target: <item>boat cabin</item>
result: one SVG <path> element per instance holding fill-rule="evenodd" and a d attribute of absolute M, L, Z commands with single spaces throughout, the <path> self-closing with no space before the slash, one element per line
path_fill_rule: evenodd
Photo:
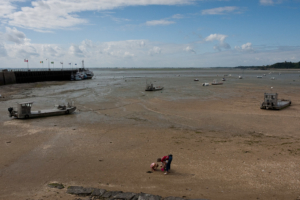
<path fill-rule="evenodd" d="M 264 93 L 264 103 L 266 103 L 268 105 L 277 105 L 278 98 L 278 94 L 276 93 Z"/>
<path fill-rule="evenodd" d="M 18 117 L 27 116 L 25 115 L 30 115 L 31 113 L 31 109 L 33 102 L 25 102 L 23 103 L 18 103 L 17 106 L 17 113 Z"/>

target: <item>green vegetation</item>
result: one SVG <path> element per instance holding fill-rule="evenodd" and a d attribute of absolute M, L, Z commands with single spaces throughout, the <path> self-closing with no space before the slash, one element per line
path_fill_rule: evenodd
<path fill-rule="evenodd" d="M 245 68 L 265 70 L 272 69 L 300 69 L 300 62 L 295 63 L 289 62 L 284 61 L 286 62 L 276 63 L 272 65 L 262 66 L 239 66 L 234 68 L 247 69 Z"/>

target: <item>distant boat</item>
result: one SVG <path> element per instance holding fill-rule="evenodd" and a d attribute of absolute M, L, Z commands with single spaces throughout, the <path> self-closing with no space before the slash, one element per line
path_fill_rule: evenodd
<path fill-rule="evenodd" d="M 241 76 L 237 77 L 240 79 L 243 79 L 243 77 Z"/>
<path fill-rule="evenodd" d="M 202 83 L 202 86 L 209 86 L 209 83 Z"/>
<path fill-rule="evenodd" d="M 217 80 L 212 80 L 214 81 L 210 84 L 213 85 L 223 85 L 223 82 L 217 82 Z"/>
<path fill-rule="evenodd" d="M 75 76 L 72 72 L 71 76 L 71 80 L 76 81 L 83 80 L 84 78 L 84 74 L 80 72 L 76 72 Z"/>
<path fill-rule="evenodd" d="M 226 81 L 226 79 L 224 78 L 222 78 L 222 81 Z"/>
<path fill-rule="evenodd" d="M 199 81 L 199 79 L 194 79 L 194 81 Z"/>
<path fill-rule="evenodd" d="M 82 60 L 82 68 L 78 68 L 80 69 L 77 71 L 81 72 L 81 73 L 83 77 L 83 79 L 92 79 L 94 75 L 94 73 L 88 69 L 84 67 L 84 60 Z"/>
<path fill-rule="evenodd" d="M 150 84 L 146 84 L 146 88 L 145 91 L 156 91 L 161 90 L 165 87 L 157 86 L 153 86 L 153 85 L 151 82 Z"/>
<path fill-rule="evenodd" d="M 275 77 L 271 77 L 271 80 L 275 80 Z"/>
<path fill-rule="evenodd" d="M 262 78 L 262 76 L 257 76 L 257 78 Z"/>

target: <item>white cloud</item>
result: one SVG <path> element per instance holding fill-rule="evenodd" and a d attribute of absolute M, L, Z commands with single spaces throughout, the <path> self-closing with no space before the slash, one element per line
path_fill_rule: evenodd
<path fill-rule="evenodd" d="M 5 17 L 9 14 L 10 14 L 16 10 L 16 7 L 13 5 L 12 4 L 13 1 L 7 0 L 0 0 L 0 18 Z"/>
<path fill-rule="evenodd" d="M 202 15 L 222 15 L 232 13 L 238 14 L 236 13 L 241 13 L 241 9 L 238 7 L 232 6 L 228 6 L 226 7 L 221 7 L 210 9 L 204 10 L 202 11 Z"/>
<path fill-rule="evenodd" d="M 146 25 L 150 26 L 163 25 L 168 25 L 173 24 L 176 22 L 167 20 L 161 19 L 163 20 L 156 20 L 148 21 L 147 20 Z"/>
<path fill-rule="evenodd" d="M 0 57 L 6 57 L 7 56 L 7 52 L 4 45 L 2 45 L 4 44 L 0 42 Z"/>
<path fill-rule="evenodd" d="M 283 2 L 285 0 L 260 0 L 260 4 L 265 5 L 270 5 L 279 4 Z"/>
<path fill-rule="evenodd" d="M 273 5 L 274 4 L 273 0 L 260 0 L 260 3 L 263 5 Z"/>
<path fill-rule="evenodd" d="M 185 48 L 184 47 L 184 51 L 191 53 L 195 53 L 196 55 L 196 52 L 192 47 L 188 46 Z"/>
<path fill-rule="evenodd" d="M 26 40 L 29 41 L 27 40 L 29 39 L 26 39 L 26 35 L 22 32 L 17 30 L 16 28 L 12 28 L 6 27 L 6 31 L 5 38 L 9 41 L 19 44 L 23 44 Z"/>
<path fill-rule="evenodd" d="M 77 57 L 84 57 L 83 52 L 78 45 L 71 45 L 69 49 L 69 53 L 72 55 L 73 55 Z"/>
<path fill-rule="evenodd" d="M 175 5 L 192 4 L 196 0 L 163 0 L 165 1 L 157 0 L 111 0 L 88 0 L 90 1 L 82 0 L 63 0 L 65 1 L 58 0 L 36 1 L 32 1 L 31 7 L 22 7 L 18 12 L 13 12 L 16 8 L 10 3 L 6 3 L 6 0 L 0 0 L 0 17 L 4 18 L 8 21 L 8 25 L 26 28 L 35 30 L 42 31 L 54 29 L 63 29 L 75 26 L 81 24 L 85 24 L 89 22 L 85 19 L 82 19 L 76 14 L 81 12 L 88 11 L 99 11 L 110 10 L 130 6 L 164 5 Z"/>
<path fill-rule="evenodd" d="M 217 50 L 221 51 L 222 47 L 224 49 L 229 49 L 231 48 L 229 44 L 225 42 L 225 40 L 228 36 L 220 34 L 212 34 L 205 38 L 205 41 L 210 42 L 215 41 L 219 41 L 219 44 L 214 46 L 214 49 Z"/>
<path fill-rule="evenodd" d="M 40 44 L 32 43 L 27 37 L 24 43 L 11 43 L 5 36 L 6 33 L 0 33 L 0 61 L 3 66 L 8 66 L 12 68 L 27 67 L 23 60 L 25 58 L 29 58 L 29 68 L 48 67 L 46 57 L 50 61 L 54 61 L 56 67 L 62 67 L 56 63 L 62 61 L 65 63 L 80 63 L 83 58 L 87 67 L 179 67 L 206 67 L 227 66 L 232 67 L 242 65 L 261 65 L 272 64 L 284 60 L 295 62 L 299 62 L 300 58 L 300 47 L 295 46 L 291 47 L 287 46 L 283 47 L 275 47 L 256 46 L 254 51 L 251 43 L 246 43 L 238 47 L 234 50 L 220 51 L 215 52 L 197 53 L 197 56 L 192 55 L 197 52 L 193 49 L 205 49 L 206 44 L 200 43 L 180 44 L 155 42 L 147 40 L 133 40 L 102 42 L 94 42 L 90 40 L 83 40 L 82 42 L 73 44 L 67 47 L 55 44 Z M 220 34 L 211 34 L 203 40 L 206 42 L 218 42 L 216 49 L 226 48 L 225 42 L 228 36 Z M 22 36 L 24 34 L 16 29 L 10 29 Z M 44 61 L 44 65 L 40 64 L 39 61 Z M 243 53 L 248 51 L 252 53 Z M 183 53 L 183 51 L 188 52 L 190 53 Z"/>
<path fill-rule="evenodd" d="M 153 48 L 149 50 L 148 54 L 152 56 L 156 54 L 161 54 L 161 48 L 156 46 L 153 47 Z"/>
<path fill-rule="evenodd" d="M 184 18 L 184 15 L 180 14 L 176 14 L 171 17 L 175 19 L 180 19 Z"/>
<path fill-rule="evenodd" d="M 243 44 L 240 48 L 239 46 L 235 46 L 235 49 L 239 51 L 242 51 L 253 52 L 254 50 L 252 46 L 252 43 L 247 42 L 249 43 Z"/>

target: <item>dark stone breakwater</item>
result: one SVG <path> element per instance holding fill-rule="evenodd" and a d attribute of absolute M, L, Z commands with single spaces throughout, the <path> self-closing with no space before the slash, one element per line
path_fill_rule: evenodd
<path fill-rule="evenodd" d="M 109 200 L 188 200 L 180 197 L 172 197 L 172 196 L 164 198 L 158 195 L 155 195 L 143 193 L 136 193 L 117 191 L 108 191 L 104 189 L 92 188 L 86 188 L 79 186 L 69 186 L 67 189 L 67 193 L 70 194 L 78 196 L 74 199 L 79 200 L 92 200 L 96 199 Z M 206 199 L 189 199 L 192 200 L 208 200 Z"/>
<path fill-rule="evenodd" d="M 77 69 L 50 69 L 48 70 L 15 70 L 7 71 L 9 70 L 4 70 L 0 72 L 0 85 L 5 85 L 19 83 L 44 82 L 42 81 L 66 81 L 71 79 L 71 74 L 75 74 L 79 70 Z"/>

